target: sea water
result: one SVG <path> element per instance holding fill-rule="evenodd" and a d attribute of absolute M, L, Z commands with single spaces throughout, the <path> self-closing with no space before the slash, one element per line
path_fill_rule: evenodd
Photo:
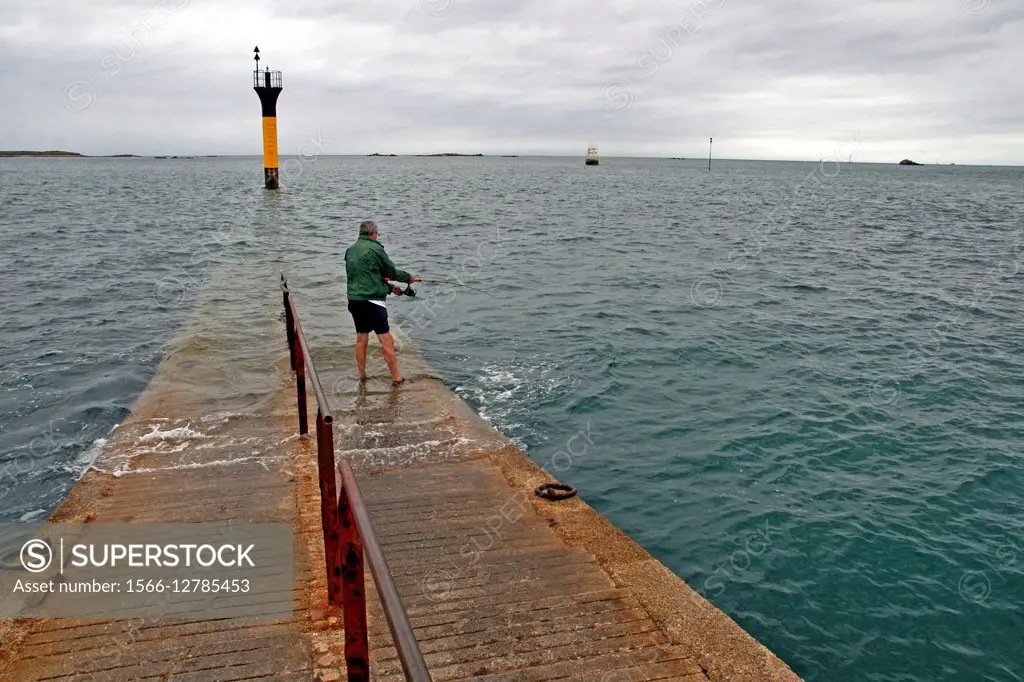
<path fill-rule="evenodd" d="M 148 381 L 166 345 L 227 259 L 234 268 L 265 267 L 271 251 L 305 301 L 322 313 L 305 323 L 314 339 L 331 335 L 331 311 L 344 316 L 342 254 L 364 218 L 379 222 L 382 242 L 400 268 L 444 283 L 420 283 L 418 298 L 390 301 L 391 316 L 454 390 L 560 480 L 579 487 L 582 496 L 809 680 L 1024 680 L 1024 357 L 1024 228 L 1021 168 L 720 161 L 710 173 L 702 161 L 604 158 L 599 167 L 585 167 L 581 158 L 380 158 L 286 157 L 280 193 L 263 191 L 260 159 L 0 159 L 0 320 L 0 522 L 43 519 L 88 467 Z M 246 313 L 225 302 L 217 313 L 244 326 Z"/>

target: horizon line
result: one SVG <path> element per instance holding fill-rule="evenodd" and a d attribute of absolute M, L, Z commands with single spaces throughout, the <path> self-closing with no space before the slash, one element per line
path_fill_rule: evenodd
<path fill-rule="evenodd" d="M 160 157 L 225 158 L 260 158 L 260 153 L 227 154 L 189 154 L 185 153 L 171 154 L 85 154 L 63 150 L 0 150 L 0 158 L 156 158 Z M 472 153 L 450 152 L 412 153 L 375 153 L 316 154 L 318 157 L 393 158 L 403 157 L 470 158 L 577 158 L 578 154 L 540 153 Z M 714 157 L 712 161 L 779 162 L 804 163 L 837 163 L 843 165 L 861 164 L 900 165 L 900 161 L 861 161 L 829 159 L 762 158 Z M 648 159 L 706 162 L 707 157 L 631 155 L 618 155 L 608 154 L 600 157 L 611 159 Z M 972 166 L 1021 167 L 1024 163 L 936 162 L 917 162 L 921 166 Z M 282 154 L 280 158 L 307 158 L 298 154 L 290 155 Z"/>

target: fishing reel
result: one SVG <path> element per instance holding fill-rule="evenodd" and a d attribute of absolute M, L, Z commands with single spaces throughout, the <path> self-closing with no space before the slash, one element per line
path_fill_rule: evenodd
<path fill-rule="evenodd" d="M 417 295 L 415 290 L 413 290 L 411 284 L 407 284 L 405 289 L 396 295 L 404 295 L 413 298 Z M 394 289 L 399 283 L 392 280 L 386 280 L 387 285 L 391 288 L 392 292 L 394 292 Z"/>

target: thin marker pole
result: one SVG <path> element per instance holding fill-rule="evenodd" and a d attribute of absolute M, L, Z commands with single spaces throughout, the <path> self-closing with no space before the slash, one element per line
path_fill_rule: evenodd
<path fill-rule="evenodd" d="M 712 148 L 713 138 L 709 138 L 709 159 L 708 170 L 710 171 L 712 167 Z"/>

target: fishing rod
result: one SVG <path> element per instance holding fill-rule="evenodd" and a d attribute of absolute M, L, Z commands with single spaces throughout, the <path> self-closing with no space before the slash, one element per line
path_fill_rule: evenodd
<path fill-rule="evenodd" d="M 493 297 L 495 296 L 488 291 L 470 286 L 458 281 L 429 279 L 421 278 L 420 281 L 430 283 L 454 284 Z M 399 295 L 405 295 L 414 298 L 418 293 L 412 289 L 412 284 L 407 284 L 405 288 Z M 386 280 L 389 286 L 396 287 L 403 283 L 397 283 L 393 280 Z"/>
<path fill-rule="evenodd" d="M 493 294 L 486 290 L 470 286 L 459 281 L 446 279 L 442 280 L 430 279 L 423 279 L 422 281 L 433 283 L 452 284 L 466 288 L 493 297 Z"/>

